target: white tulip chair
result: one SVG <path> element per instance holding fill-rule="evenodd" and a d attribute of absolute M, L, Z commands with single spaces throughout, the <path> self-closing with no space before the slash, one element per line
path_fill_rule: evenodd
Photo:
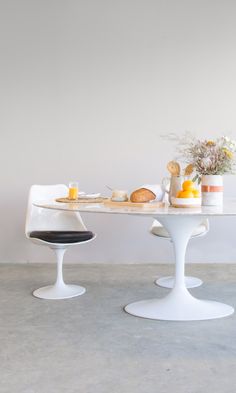
<path fill-rule="evenodd" d="M 166 229 L 156 220 L 155 219 L 150 230 L 151 234 L 164 239 L 171 240 L 171 239 Z M 206 235 L 209 230 L 209 223 L 208 219 L 205 219 L 193 232 L 191 238 L 195 238 L 200 237 Z M 173 288 L 174 286 L 174 277 L 170 276 L 166 276 L 168 277 L 162 277 L 156 280 L 155 283 L 159 286 L 167 288 Z M 187 288 L 193 288 L 202 285 L 202 281 L 198 278 L 189 276 L 185 276 L 185 284 Z"/>
<path fill-rule="evenodd" d="M 30 190 L 29 195 L 25 232 L 27 239 L 40 246 L 46 246 L 52 249 L 56 253 L 57 269 L 57 276 L 54 284 L 37 289 L 33 292 L 33 296 L 44 299 L 64 299 L 82 295 L 86 291 L 84 287 L 77 285 L 66 285 L 63 278 L 63 271 L 62 267 L 64 254 L 68 247 L 87 243 L 93 240 L 97 236 L 91 232 L 88 231 L 83 222 L 79 213 L 53 210 L 38 207 L 33 204 L 35 203 L 55 201 L 55 198 L 68 196 L 68 188 L 62 184 L 56 185 L 33 185 Z"/>

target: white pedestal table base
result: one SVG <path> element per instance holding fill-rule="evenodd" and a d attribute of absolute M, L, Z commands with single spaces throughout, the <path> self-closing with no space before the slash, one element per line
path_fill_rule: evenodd
<path fill-rule="evenodd" d="M 231 315 L 234 311 L 233 307 L 218 302 L 198 299 L 194 297 L 185 289 L 182 291 L 177 293 L 173 290 L 164 299 L 152 299 L 135 302 L 130 304 L 125 307 L 126 312 L 132 315 L 144 318 L 160 320 L 179 321 L 184 321 L 205 320 L 219 318 Z"/>
<path fill-rule="evenodd" d="M 201 300 L 194 297 L 189 293 L 185 285 L 185 277 L 184 273 L 186 248 L 194 228 L 202 222 L 202 216 L 183 214 L 171 215 L 163 217 L 155 217 L 167 230 L 171 237 L 173 243 L 175 255 L 175 274 L 174 287 L 168 295 L 161 299 L 156 299 L 144 300 L 129 304 L 125 307 L 125 311 L 130 314 L 138 317 L 161 320 L 178 321 L 184 321 L 205 320 L 225 317 L 232 314 L 234 311 L 233 307 L 222 303 L 206 300 Z"/>

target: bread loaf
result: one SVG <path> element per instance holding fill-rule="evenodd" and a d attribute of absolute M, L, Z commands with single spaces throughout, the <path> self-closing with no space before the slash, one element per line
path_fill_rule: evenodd
<path fill-rule="evenodd" d="M 150 202 L 151 200 L 155 200 L 156 196 L 153 192 L 145 188 L 141 188 L 132 192 L 130 196 L 130 200 L 131 202 L 140 203 Z"/>

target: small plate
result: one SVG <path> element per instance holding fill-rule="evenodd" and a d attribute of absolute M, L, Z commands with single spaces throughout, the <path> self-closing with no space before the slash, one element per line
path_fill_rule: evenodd
<path fill-rule="evenodd" d="M 80 192 L 78 193 L 79 197 L 88 198 L 97 198 L 101 196 L 101 193 L 97 193 L 87 194 L 84 192 Z"/>
<path fill-rule="evenodd" d="M 84 194 L 84 197 L 87 198 L 99 198 L 101 195 L 101 193 L 93 193 L 91 194 Z"/>

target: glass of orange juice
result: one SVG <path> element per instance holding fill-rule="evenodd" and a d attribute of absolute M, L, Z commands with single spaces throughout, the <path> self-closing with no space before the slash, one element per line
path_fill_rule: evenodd
<path fill-rule="evenodd" d="M 78 199 L 78 183 L 76 182 L 70 182 L 69 185 L 69 194 L 68 198 L 71 200 L 75 200 Z"/>

